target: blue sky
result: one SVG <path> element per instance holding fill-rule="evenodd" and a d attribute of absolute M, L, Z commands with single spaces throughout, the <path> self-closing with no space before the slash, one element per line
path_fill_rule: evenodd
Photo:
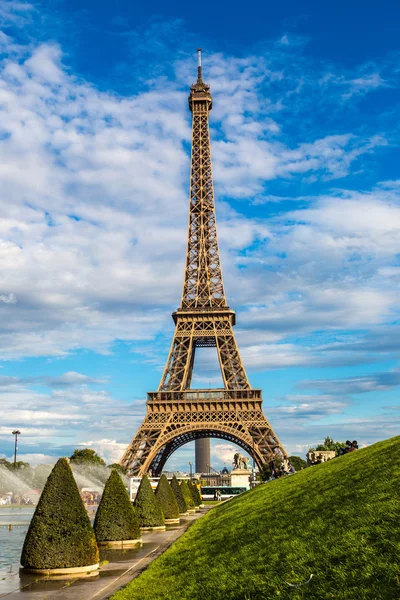
<path fill-rule="evenodd" d="M 397 27 L 400 9 L 391 2 L 338 2 L 329 7 L 320 2 L 248 3 L 245 10 L 224 1 L 206 5 L 201 16 L 189 3 L 142 3 L 47 0 L 41 3 L 0 0 L 0 407 L 0 456 L 12 456 L 12 428 L 21 429 L 20 456 L 33 463 L 50 462 L 80 446 L 94 447 L 109 461 L 118 460 L 145 415 L 145 393 L 157 389 L 173 332 L 171 313 L 180 301 L 186 238 L 190 144 L 190 115 L 187 105 L 188 88 L 196 76 L 196 47 L 203 46 L 204 77 L 211 85 L 214 103 L 210 118 L 219 237 L 225 285 L 229 303 L 237 312 L 236 334 L 252 385 L 263 389 L 264 412 L 289 452 L 299 454 L 328 435 L 340 439 L 355 438 L 365 445 L 400 432 L 399 316 L 400 240 L 399 116 L 400 52 Z M 195 364 L 195 387 L 219 385 L 215 354 L 203 351 Z M 214 441 L 212 462 L 216 467 L 231 463 L 233 446 Z M 166 466 L 185 468 L 194 451 L 191 445 L 175 453 Z"/>

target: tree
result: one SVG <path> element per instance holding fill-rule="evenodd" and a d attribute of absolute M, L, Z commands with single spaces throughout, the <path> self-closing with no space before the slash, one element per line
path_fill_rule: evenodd
<path fill-rule="evenodd" d="M 134 505 L 137 511 L 138 518 L 141 527 L 158 527 L 164 525 L 165 521 L 163 513 L 160 504 L 153 491 L 147 475 L 143 475 L 135 500 Z"/>
<path fill-rule="evenodd" d="M 174 475 L 171 481 L 171 488 L 175 496 L 179 509 L 180 514 L 186 513 L 188 508 L 186 502 L 186 501 L 182 493 L 181 487 L 175 475 Z"/>
<path fill-rule="evenodd" d="M 73 454 L 70 458 L 71 463 L 78 465 L 85 465 L 89 464 L 94 465 L 101 465 L 105 466 L 106 464 L 104 460 L 92 449 L 84 448 L 86 449 L 76 449 Z"/>
<path fill-rule="evenodd" d="M 113 470 L 113 469 L 117 471 L 119 473 L 124 474 L 126 473 L 126 469 L 118 463 L 113 463 L 109 465 L 107 465 L 107 467 L 108 469 Z"/>
<path fill-rule="evenodd" d="M 192 510 L 195 509 L 195 504 L 191 493 L 189 489 L 188 485 L 185 480 L 182 480 L 181 484 L 180 485 L 183 497 L 184 497 L 187 507 L 188 510 Z"/>
<path fill-rule="evenodd" d="M 106 483 L 100 503 L 94 521 L 94 531 L 98 542 L 113 541 L 134 540 L 140 538 L 140 529 L 139 520 L 136 511 L 130 501 L 129 495 L 120 476 L 116 470 L 113 470 Z"/>
<path fill-rule="evenodd" d="M 291 465 L 295 468 L 296 472 L 307 467 L 307 461 L 298 456 L 293 455 L 289 457 L 289 461 Z"/>
<path fill-rule="evenodd" d="M 46 483 L 32 519 L 24 543 L 21 558 L 22 566 L 33 569 L 50 569 L 89 566 L 99 563 L 99 556 L 95 536 L 87 513 L 82 501 L 70 467 L 67 460 L 63 458 L 57 461 Z"/>
<path fill-rule="evenodd" d="M 2 466 L 8 469 L 9 470 L 14 470 L 14 463 L 13 461 L 11 462 L 4 458 L 0 458 L 0 466 Z M 30 464 L 28 462 L 20 461 L 16 461 L 15 466 L 15 470 L 21 470 L 29 468 L 31 468 Z"/>
<path fill-rule="evenodd" d="M 335 451 L 337 455 L 338 453 L 339 455 L 339 450 L 346 447 L 346 443 L 344 442 L 340 442 L 336 441 L 336 442 L 331 438 L 328 435 L 325 439 L 323 444 L 319 444 L 314 448 L 309 448 L 308 452 L 323 451 Z"/>
<path fill-rule="evenodd" d="M 155 494 L 160 504 L 162 510 L 164 514 L 165 519 L 175 519 L 179 518 L 179 507 L 177 501 L 173 492 L 168 482 L 167 477 L 163 474 L 160 479 L 157 486 Z"/>
<path fill-rule="evenodd" d="M 259 479 L 264 482 L 269 480 L 271 476 L 271 470 L 269 464 L 265 463 L 264 463 L 261 468 L 259 472 Z"/>

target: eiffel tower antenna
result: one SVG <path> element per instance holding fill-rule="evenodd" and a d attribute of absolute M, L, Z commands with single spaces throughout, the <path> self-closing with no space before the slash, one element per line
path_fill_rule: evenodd
<path fill-rule="evenodd" d="M 201 56 L 202 50 L 200 47 L 197 51 L 198 59 L 198 83 L 200 82 L 201 84 L 202 80 L 202 69 Z"/>
<path fill-rule="evenodd" d="M 147 415 L 120 461 L 130 475 L 142 475 L 150 470 L 155 475 L 159 475 L 167 459 L 181 446 L 191 441 L 211 437 L 227 440 L 240 446 L 253 458 L 259 467 L 279 456 L 286 456 L 286 452 L 263 413 L 261 391 L 251 388 L 236 342 L 233 330 L 236 320 L 235 312 L 227 305 L 223 283 L 217 233 L 209 127 L 209 113 L 212 108 L 211 88 L 202 80 L 201 49 L 198 49 L 197 81 L 191 86 L 188 100 L 192 118 L 192 153 L 191 158 L 188 239 L 182 296 L 180 306 L 172 315 L 176 327 L 165 368 L 157 391 L 147 393 Z M 220 389 L 190 389 L 196 348 L 216 346 L 224 387 Z"/>

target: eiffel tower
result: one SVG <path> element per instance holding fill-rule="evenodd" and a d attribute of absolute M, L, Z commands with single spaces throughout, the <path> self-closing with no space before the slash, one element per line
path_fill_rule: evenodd
<path fill-rule="evenodd" d="M 130 475 L 140 476 L 150 470 L 155 476 L 160 475 L 166 461 L 179 447 L 191 441 L 210 437 L 223 439 L 235 443 L 246 451 L 260 467 L 277 456 L 286 456 L 286 452 L 263 413 L 261 390 L 252 389 L 242 362 L 233 331 L 235 313 L 226 303 L 218 246 L 209 131 L 209 113 L 212 107 L 210 88 L 202 79 L 201 50 L 198 50 L 198 79 L 190 88 L 189 107 L 192 113 L 192 149 L 190 179 L 190 198 L 187 253 L 181 305 L 172 315 L 176 327 L 169 354 L 158 390 L 147 394 L 147 414 L 120 462 Z M 196 348 L 216 347 L 224 385 L 223 389 L 190 389 Z"/>

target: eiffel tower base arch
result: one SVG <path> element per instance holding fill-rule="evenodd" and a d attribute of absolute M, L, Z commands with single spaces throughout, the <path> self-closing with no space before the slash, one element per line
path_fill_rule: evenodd
<path fill-rule="evenodd" d="M 177 449 L 189 442 L 203 438 L 219 438 L 236 444 L 251 456 L 259 468 L 278 456 L 282 457 L 286 456 L 278 439 L 261 410 L 261 390 L 221 390 L 212 392 L 213 398 L 204 398 L 210 395 L 210 391 L 191 390 L 187 392 L 157 392 L 148 394 L 147 407 L 147 415 L 124 455 L 121 464 L 126 468 L 129 475 L 140 476 L 149 471 L 155 476 L 160 475 L 167 460 Z"/>

